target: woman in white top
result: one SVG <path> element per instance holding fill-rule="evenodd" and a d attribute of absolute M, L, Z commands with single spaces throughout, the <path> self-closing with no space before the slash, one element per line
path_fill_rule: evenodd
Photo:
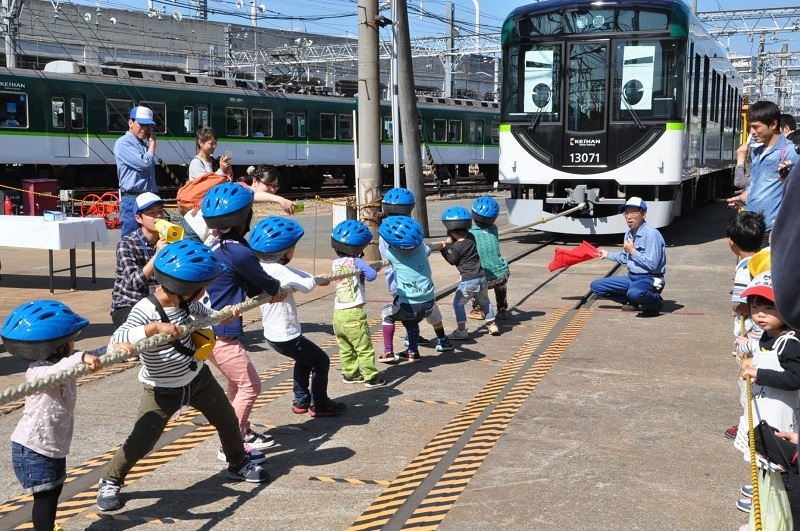
<path fill-rule="evenodd" d="M 230 157 L 224 156 L 215 159 L 213 156 L 217 146 L 218 137 L 214 130 L 208 127 L 202 127 L 197 130 L 196 136 L 199 153 L 191 160 L 189 167 L 189 181 L 213 171 L 221 175 L 227 175 L 231 178 L 233 173 Z"/>

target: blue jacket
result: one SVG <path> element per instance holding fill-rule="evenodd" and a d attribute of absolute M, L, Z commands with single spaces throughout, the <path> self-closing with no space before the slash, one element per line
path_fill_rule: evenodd
<path fill-rule="evenodd" d="M 624 240 L 633 240 L 636 252 L 632 255 L 625 251 L 607 253 L 607 258 L 618 263 L 626 264 L 630 274 L 643 274 L 664 275 L 666 263 L 665 242 L 659 231 L 644 222 L 634 235 L 630 229 L 625 235 Z"/>
<path fill-rule="evenodd" d="M 765 218 L 767 230 L 772 230 L 783 198 L 784 186 L 778 176 L 778 167 L 781 162 L 788 161 L 796 163 L 800 157 L 795 151 L 793 144 L 781 134 L 775 144 L 769 148 L 759 146 L 753 150 L 751 166 L 751 183 L 747 190 L 746 211 L 761 212 Z"/>
<path fill-rule="evenodd" d="M 155 165 L 157 161 L 156 157 L 148 151 L 148 145 L 142 142 L 131 133 L 127 133 L 115 142 L 114 151 L 120 190 L 124 192 L 140 193 L 147 192 L 158 193 L 155 177 Z"/>
<path fill-rule="evenodd" d="M 226 271 L 213 282 L 207 289 L 212 308 L 218 311 L 228 305 L 241 303 L 248 297 L 252 297 L 264 292 L 270 295 L 275 295 L 280 290 L 280 282 L 266 273 L 261 266 L 257 257 L 247 245 L 235 240 L 228 239 L 221 243 L 216 243 L 212 248 L 214 255 L 227 266 Z M 213 329 L 216 335 L 224 337 L 239 337 L 243 335 L 243 327 L 242 318 L 231 323 L 214 325 Z"/>

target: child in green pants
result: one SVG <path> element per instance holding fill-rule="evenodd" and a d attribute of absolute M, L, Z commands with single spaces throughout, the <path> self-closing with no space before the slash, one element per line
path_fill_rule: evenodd
<path fill-rule="evenodd" d="M 334 330 L 340 351 L 340 359 L 344 383 L 363 383 L 369 388 L 384 386 L 386 382 L 382 379 L 375 365 L 375 351 L 370 338 L 369 328 L 364 307 L 366 301 L 365 296 L 364 280 L 372 282 L 377 276 L 376 271 L 365 263 L 360 257 L 366 245 L 370 243 L 373 236 L 364 223 L 353 220 L 346 220 L 335 227 L 332 233 L 331 243 L 338 257 L 333 263 L 333 275 L 338 274 L 347 269 L 359 269 L 362 274 L 335 281 L 336 293 L 333 321 Z"/>

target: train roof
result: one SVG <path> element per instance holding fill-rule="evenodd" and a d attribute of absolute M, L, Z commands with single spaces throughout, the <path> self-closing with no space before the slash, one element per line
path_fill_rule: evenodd
<path fill-rule="evenodd" d="M 623 1 L 617 0 L 604 1 L 592 0 L 544 0 L 537 3 L 521 6 L 512 11 L 507 18 L 514 19 L 536 14 L 562 10 L 592 9 L 607 8 L 636 9 L 636 8 L 655 9 L 669 11 L 678 11 L 687 19 L 693 15 L 688 5 L 680 0 L 627 0 Z"/>

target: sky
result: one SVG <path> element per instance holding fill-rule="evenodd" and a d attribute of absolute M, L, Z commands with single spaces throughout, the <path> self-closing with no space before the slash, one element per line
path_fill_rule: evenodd
<path fill-rule="evenodd" d="M 357 32 L 357 0 L 281 0 L 243 0 L 243 8 L 237 8 L 235 0 L 208 0 L 208 8 L 217 12 L 209 16 L 210 20 L 250 25 L 249 8 L 251 1 L 264 6 L 264 13 L 259 15 L 258 26 L 267 28 L 283 29 L 338 36 L 355 36 Z M 476 17 L 475 1 L 479 5 L 481 33 L 498 33 L 505 17 L 514 9 L 527 3 L 511 0 L 452 0 L 455 5 L 456 26 L 462 36 L 474 36 Z M 442 0 L 407 0 L 409 8 L 409 25 L 413 37 L 440 37 L 446 34 L 446 2 Z M 753 8 L 753 0 L 698 0 L 698 11 L 727 11 Z M 147 11 L 147 0 L 79 0 L 75 3 L 103 7 Z M 183 16 L 194 16 L 193 0 L 154 0 L 154 6 L 168 14 L 180 9 Z M 789 42 L 789 51 L 800 51 L 800 32 L 778 34 L 774 40 L 768 39 L 767 51 L 778 51 L 782 43 Z M 749 42 L 746 37 L 723 38 L 722 42 L 736 52 L 749 55 L 758 50 L 758 42 Z M 797 7 L 797 0 L 766 0 L 766 4 L 758 7 Z M 389 40 L 389 29 L 382 29 L 381 39 Z"/>

